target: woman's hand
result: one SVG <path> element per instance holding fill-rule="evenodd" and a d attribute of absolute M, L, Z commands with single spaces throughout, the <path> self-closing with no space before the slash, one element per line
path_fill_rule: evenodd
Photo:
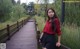
<path fill-rule="evenodd" d="M 41 39 L 43 35 L 43 31 L 40 36 L 40 40 Z"/>
<path fill-rule="evenodd" d="M 43 31 L 40 36 L 39 41 L 41 44 L 42 35 L 43 37 Z"/>
<path fill-rule="evenodd" d="M 58 41 L 56 44 L 57 47 L 60 47 L 61 45 L 60 41 L 59 43 Z"/>

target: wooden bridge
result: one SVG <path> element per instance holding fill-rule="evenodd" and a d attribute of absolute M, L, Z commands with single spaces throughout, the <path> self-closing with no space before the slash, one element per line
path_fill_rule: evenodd
<path fill-rule="evenodd" d="M 7 49 L 37 49 L 37 40 L 36 35 L 35 22 L 33 19 L 27 20 L 30 22 L 27 22 L 16 34 L 15 33 L 13 37 L 12 35 L 12 38 L 8 41 L 6 42 L 7 46 Z"/>

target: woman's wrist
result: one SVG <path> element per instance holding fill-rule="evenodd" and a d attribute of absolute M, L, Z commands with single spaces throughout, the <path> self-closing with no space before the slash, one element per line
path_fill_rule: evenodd
<path fill-rule="evenodd" d="M 61 41 L 61 36 L 58 36 L 58 40 L 59 44 L 61 42 L 60 39 Z"/>
<path fill-rule="evenodd" d="M 60 41 L 57 42 L 60 43 Z"/>

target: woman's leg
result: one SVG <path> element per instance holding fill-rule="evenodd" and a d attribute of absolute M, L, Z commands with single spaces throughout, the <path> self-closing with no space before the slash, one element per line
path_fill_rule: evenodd
<path fill-rule="evenodd" d="M 41 49 L 56 49 L 56 41 L 55 36 L 52 35 L 44 34 L 42 41 L 42 46 L 43 48 Z"/>
<path fill-rule="evenodd" d="M 47 38 L 47 42 L 45 47 L 48 49 L 56 49 L 56 41 L 55 36 L 50 36 L 50 34 Z"/>
<path fill-rule="evenodd" d="M 45 49 L 56 49 L 55 43 L 47 43 L 45 47 L 47 48 Z"/>
<path fill-rule="evenodd" d="M 45 45 L 46 47 L 46 34 L 43 34 L 43 38 L 42 36 L 41 41 L 42 49 L 46 49 Z"/>

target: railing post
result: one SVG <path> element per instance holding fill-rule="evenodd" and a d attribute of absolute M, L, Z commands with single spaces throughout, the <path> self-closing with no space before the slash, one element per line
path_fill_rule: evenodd
<path fill-rule="evenodd" d="M 8 40 L 10 40 L 10 27 L 8 23 L 7 28 L 7 30 Z"/>
<path fill-rule="evenodd" d="M 23 24 L 25 24 L 25 18 L 23 21 Z"/>
<path fill-rule="evenodd" d="M 24 25 L 26 22 L 26 20 L 24 20 Z"/>
<path fill-rule="evenodd" d="M 22 21 L 22 28 L 23 26 L 23 19 Z"/>
<path fill-rule="evenodd" d="M 19 22 L 17 20 L 17 28 L 19 31 Z"/>

